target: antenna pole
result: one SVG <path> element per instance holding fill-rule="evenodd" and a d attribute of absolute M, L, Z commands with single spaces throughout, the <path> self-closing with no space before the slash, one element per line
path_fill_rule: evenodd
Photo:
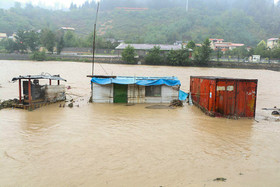
<path fill-rule="evenodd" d="M 99 7 L 99 1 L 98 3 L 96 15 L 96 17 L 94 25 L 93 41 L 93 51 L 92 66 L 92 77 L 94 74 L 94 61 L 95 53 L 95 49 L 96 45 L 95 47 L 96 33 L 96 27 L 98 15 Z"/>
<path fill-rule="evenodd" d="M 189 8 L 189 0 L 186 0 L 186 12 L 188 12 Z"/>

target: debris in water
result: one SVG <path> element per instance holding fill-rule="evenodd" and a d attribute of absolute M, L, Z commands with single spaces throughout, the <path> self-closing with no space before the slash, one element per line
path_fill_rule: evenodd
<path fill-rule="evenodd" d="M 12 108 L 14 104 L 20 103 L 19 102 L 19 100 L 17 99 L 11 99 L 7 100 L 4 100 L 2 103 L 0 100 L 0 110 L 6 108 Z"/>
<path fill-rule="evenodd" d="M 68 107 L 72 108 L 73 107 L 73 103 L 69 103 L 71 104 L 68 104 Z"/>
<path fill-rule="evenodd" d="M 212 181 L 225 182 L 226 182 L 227 179 L 225 178 L 219 177 L 221 178 L 217 178 Z"/>
<path fill-rule="evenodd" d="M 175 109 L 171 107 L 166 105 L 151 105 L 153 106 L 148 106 L 145 108 L 150 109 Z"/>
<path fill-rule="evenodd" d="M 274 111 L 273 110 L 272 115 L 280 115 L 280 112 L 278 111 Z"/>
<path fill-rule="evenodd" d="M 183 102 L 179 100 L 173 100 L 172 102 L 171 100 L 170 106 L 173 107 L 183 107 Z"/>

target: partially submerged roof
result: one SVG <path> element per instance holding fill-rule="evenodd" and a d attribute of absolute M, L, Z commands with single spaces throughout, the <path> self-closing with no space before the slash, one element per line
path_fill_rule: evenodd
<path fill-rule="evenodd" d="M 207 79 L 214 80 L 232 80 L 247 81 L 257 81 L 257 79 L 250 79 L 236 78 L 223 77 L 215 76 L 191 76 L 191 78 Z"/>
<path fill-rule="evenodd" d="M 176 77 L 130 77 L 122 76 L 118 76 L 114 78 L 101 78 L 93 77 L 90 82 L 101 85 L 114 84 L 121 84 L 125 85 L 134 84 L 144 86 L 150 86 L 161 85 L 174 86 L 181 85 L 180 80 Z"/>
<path fill-rule="evenodd" d="M 131 46 L 135 48 L 133 49 L 140 50 L 150 50 L 154 48 L 156 45 L 156 47 L 160 47 L 160 50 L 165 51 L 175 50 L 179 50 L 182 49 L 182 45 L 171 45 L 155 44 L 127 44 L 121 43 L 120 45 L 116 47 L 116 49 L 120 49 L 122 50 L 126 48 L 127 46 Z M 191 49 L 188 50 L 192 51 Z"/>
<path fill-rule="evenodd" d="M 55 80 L 68 81 L 60 77 L 60 75 L 54 75 L 46 74 L 42 74 L 40 75 L 30 75 L 22 76 L 20 75 L 19 77 L 15 77 L 11 80 L 14 81 L 16 81 L 20 79 L 42 79 Z"/>

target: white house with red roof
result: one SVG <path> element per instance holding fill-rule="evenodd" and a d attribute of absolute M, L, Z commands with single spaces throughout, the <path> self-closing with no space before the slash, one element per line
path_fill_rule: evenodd
<path fill-rule="evenodd" d="M 220 50 L 224 52 L 226 51 L 235 49 L 235 48 L 244 46 L 245 45 L 240 43 L 224 42 L 224 39 L 209 39 L 211 43 L 211 48 L 214 50 Z"/>
<path fill-rule="evenodd" d="M 271 38 L 267 40 L 267 47 L 271 49 L 276 47 L 279 46 L 279 38 Z"/>

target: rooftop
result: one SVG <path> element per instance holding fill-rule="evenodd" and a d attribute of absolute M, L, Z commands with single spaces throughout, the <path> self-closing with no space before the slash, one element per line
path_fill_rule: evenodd
<path fill-rule="evenodd" d="M 129 45 L 133 47 L 135 48 L 133 49 L 140 50 L 149 50 L 154 48 L 155 46 L 160 47 L 160 50 L 165 51 L 175 50 L 179 50 L 182 49 L 182 45 L 173 45 L 157 44 L 127 44 L 121 43 L 120 45 L 115 48 L 118 49 L 124 49 Z M 189 50 L 191 50 L 190 48 Z"/>
<path fill-rule="evenodd" d="M 225 77 L 213 76 L 191 76 L 191 78 L 197 78 L 204 79 L 219 80 L 233 80 L 248 81 L 258 81 L 258 79 L 250 79 L 236 78 Z"/>
<path fill-rule="evenodd" d="M 181 85 L 180 80 L 176 77 L 141 77 L 123 76 L 116 76 L 118 77 L 108 78 L 101 78 L 93 77 L 91 80 L 91 82 L 102 85 L 113 84 L 118 84 L 129 85 L 135 84 L 145 86 L 161 85 L 165 85 L 172 86 Z"/>
<path fill-rule="evenodd" d="M 279 40 L 279 38 L 272 38 L 268 39 L 268 41 L 272 41 Z"/>
<path fill-rule="evenodd" d="M 12 81 L 16 81 L 20 79 L 46 79 L 53 80 L 57 80 L 68 81 L 60 77 L 60 75 L 52 75 L 45 73 L 47 74 L 35 75 L 31 75 L 21 76 L 21 75 L 18 77 L 14 77 L 12 80 Z"/>

